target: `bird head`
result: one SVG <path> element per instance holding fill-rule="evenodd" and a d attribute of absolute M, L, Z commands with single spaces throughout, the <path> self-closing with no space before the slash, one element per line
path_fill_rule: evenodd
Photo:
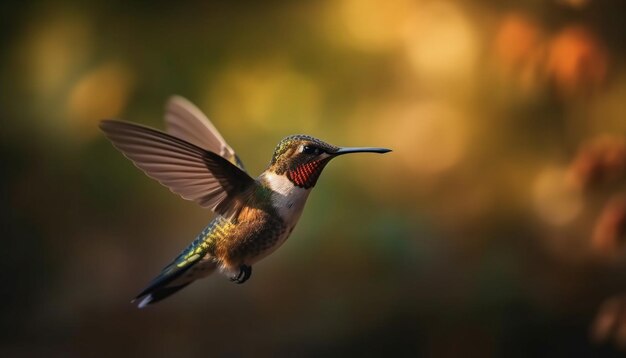
<path fill-rule="evenodd" d="M 338 156 L 351 153 L 371 152 L 376 153 L 386 153 L 391 149 L 366 147 L 339 147 L 332 145 L 313 137 L 305 135 L 292 135 L 280 141 L 275 150 L 268 170 L 279 175 L 284 175 L 295 185 L 307 189 L 313 187 L 316 183 L 323 169 L 330 160 Z"/>

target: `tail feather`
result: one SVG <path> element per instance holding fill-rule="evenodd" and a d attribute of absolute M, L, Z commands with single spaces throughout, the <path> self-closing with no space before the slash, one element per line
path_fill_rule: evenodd
<path fill-rule="evenodd" d="M 215 261 L 210 260 L 198 260 L 187 264 L 183 267 L 179 267 L 173 263 L 167 266 L 160 275 L 155 278 L 144 290 L 131 301 L 131 304 L 140 299 L 138 306 L 140 308 L 155 303 L 175 293 L 190 284 L 197 279 L 204 277 L 213 272 L 216 267 Z"/>
<path fill-rule="evenodd" d="M 171 295 L 191 283 L 194 280 L 186 280 L 183 282 L 173 282 L 179 280 L 193 265 L 181 268 L 179 268 L 172 264 L 170 264 L 154 279 L 150 283 L 150 284 L 130 302 L 133 303 L 140 299 L 141 299 L 138 305 L 139 308 L 143 308 L 149 304 L 157 302 Z"/>
<path fill-rule="evenodd" d="M 135 302 L 138 299 L 143 298 L 138 304 L 138 308 L 143 308 L 150 304 L 153 304 L 163 299 L 168 297 L 173 294 L 190 284 L 192 281 L 176 286 L 166 287 L 157 288 L 153 290 L 148 294 L 141 296 L 139 296 L 131 302 Z"/>
<path fill-rule="evenodd" d="M 176 267 L 174 263 L 172 263 L 164 268 L 160 274 L 150 282 L 148 286 L 140 293 L 134 298 L 132 302 L 155 291 L 156 290 L 164 287 L 171 283 L 175 280 L 179 278 L 193 266 L 191 265 L 181 268 Z"/>
<path fill-rule="evenodd" d="M 197 279 L 208 275 L 217 268 L 217 261 L 208 253 L 213 241 L 213 233 L 224 221 L 222 217 L 217 217 L 198 235 L 194 241 L 173 260 L 170 264 L 165 267 L 157 277 L 150 282 L 148 286 L 134 299 L 130 302 L 141 300 L 138 305 L 141 308 L 159 301 L 171 295 L 185 287 Z"/>

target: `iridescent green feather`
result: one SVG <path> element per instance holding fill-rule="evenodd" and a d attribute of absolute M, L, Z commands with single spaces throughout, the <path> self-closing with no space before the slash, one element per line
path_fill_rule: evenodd
<path fill-rule="evenodd" d="M 196 279 L 195 267 L 208 254 L 214 253 L 216 242 L 226 236 L 233 225 L 227 220 L 220 216 L 212 221 L 196 238 L 189 246 L 168 265 L 161 272 L 136 298 L 137 299 L 147 296 L 141 303 L 140 307 L 156 302 L 172 294 L 181 289 Z M 203 270 L 199 270 L 201 274 Z"/>

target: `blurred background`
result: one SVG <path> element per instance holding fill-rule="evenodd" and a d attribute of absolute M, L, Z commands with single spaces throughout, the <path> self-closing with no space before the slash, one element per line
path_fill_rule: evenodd
<path fill-rule="evenodd" d="M 0 313 L 0 356 L 312 356 L 381 355 L 450 357 L 459 356 L 614 356 L 626 351 L 626 88 L 624 3 L 606 0 L 497 1 L 383 0 L 191 2 L 151 1 L 43 1 L 3 2 L 0 6 L 0 196 L 2 243 Z M 163 104 L 171 94 L 181 94 L 197 104 L 212 120 L 255 176 L 266 168 L 276 143 L 288 134 L 307 133 L 338 145 L 390 147 L 395 151 L 384 156 L 360 155 L 333 161 L 324 172 L 293 235 L 281 249 L 254 267 L 254 278 L 240 287 L 217 274 L 148 309 L 139 310 L 128 302 L 206 225 L 212 213 L 181 199 L 141 173 L 107 142 L 96 126 L 101 118 L 120 118 L 163 129 Z"/>

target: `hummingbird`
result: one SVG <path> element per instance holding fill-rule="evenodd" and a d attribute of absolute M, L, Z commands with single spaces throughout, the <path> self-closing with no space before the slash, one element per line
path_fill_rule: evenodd
<path fill-rule="evenodd" d="M 268 168 L 255 179 L 249 175 L 240 159 L 208 118 L 191 102 L 180 96 L 173 96 L 166 102 L 165 111 L 166 132 L 129 122 L 109 119 L 100 121 L 100 128 L 111 143 L 148 176 L 156 180 L 184 199 L 192 201 L 214 212 L 216 216 L 179 255 L 130 302 L 138 302 L 139 309 L 155 303 L 175 293 L 197 280 L 217 271 L 224 273 L 234 282 L 242 284 L 251 277 L 253 265 L 280 247 L 291 234 L 302 213 L 306 201 L 321 173 L 330 160 L 344 154 L 365 152 L 386 153 L 390 149 L 365 147 L 338 147 L 308 135 L 291 135 L 281 140 L 276 147 Z"/>

